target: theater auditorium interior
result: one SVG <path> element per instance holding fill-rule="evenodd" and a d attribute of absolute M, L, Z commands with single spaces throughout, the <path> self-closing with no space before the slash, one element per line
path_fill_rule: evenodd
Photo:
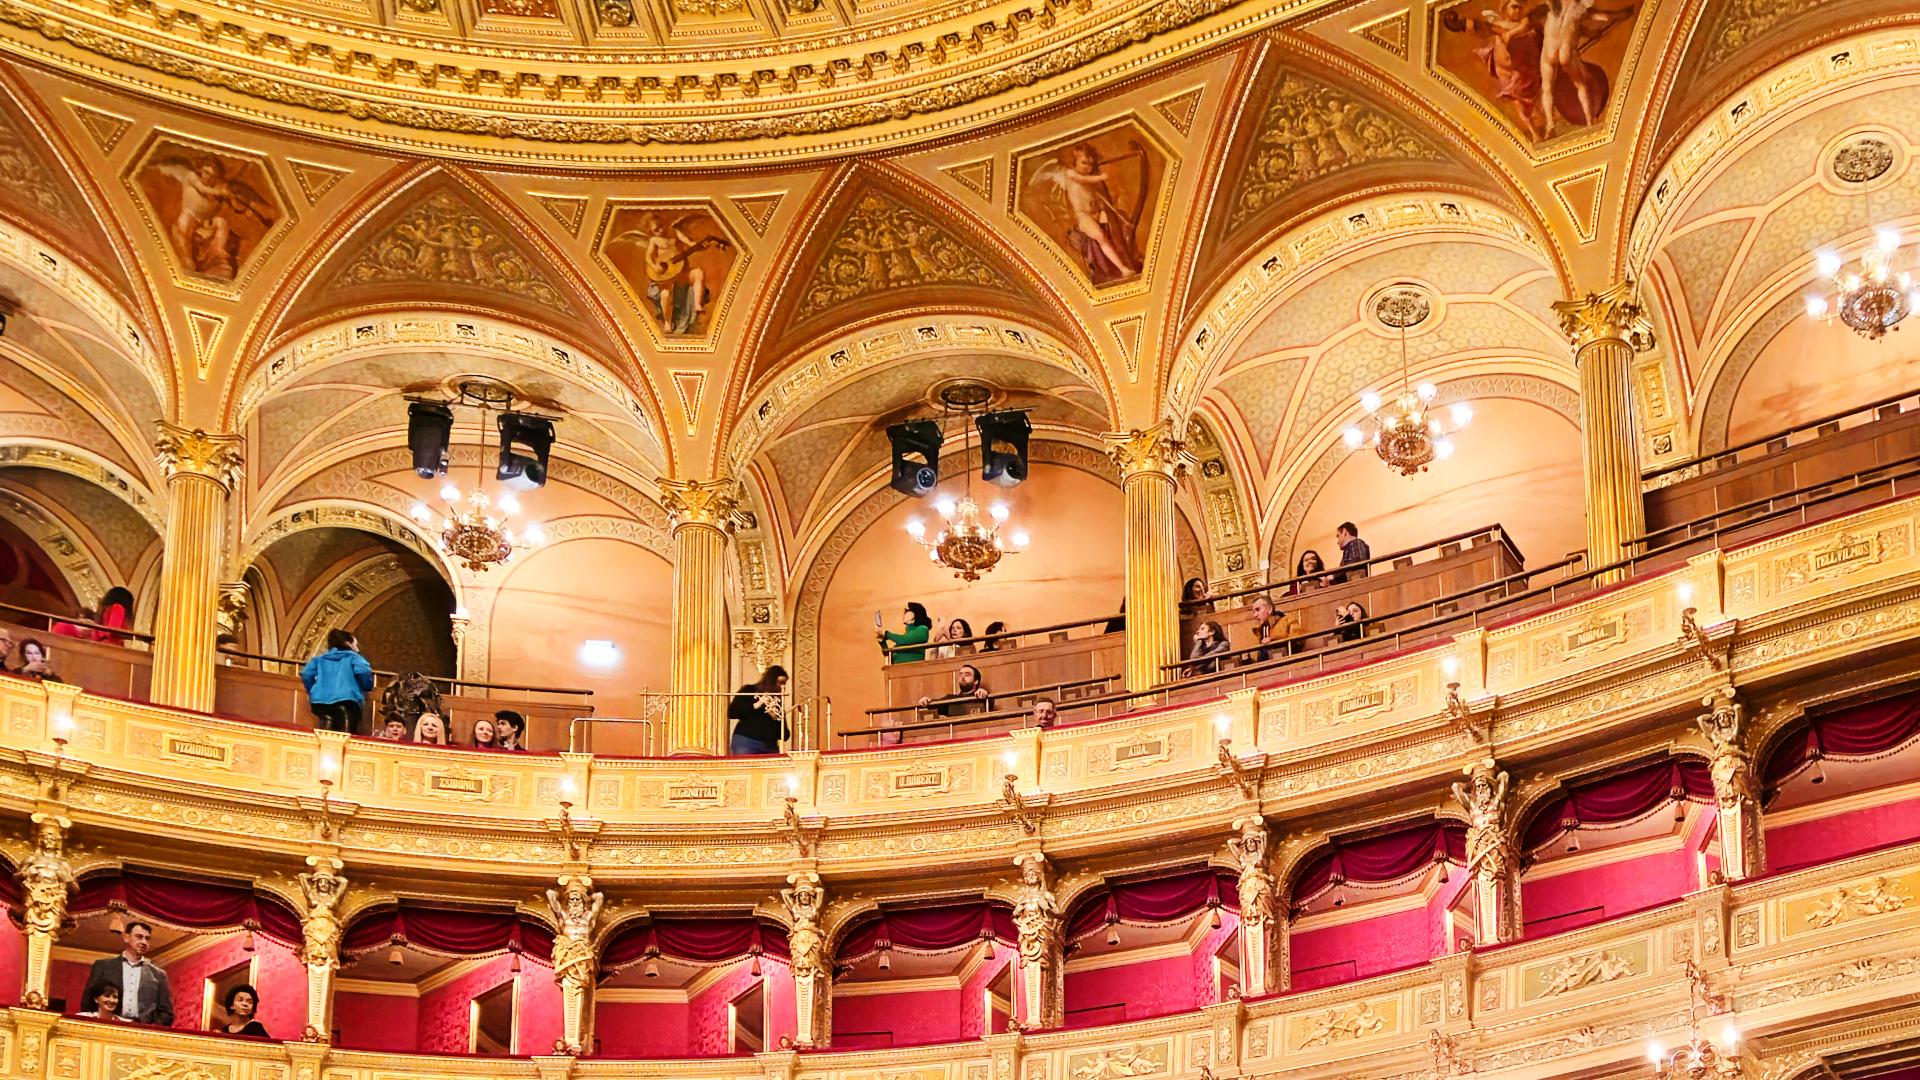
<path fill-rule="evenodd" d="M 0 1078 L 7 1080 L 1549 1080 L 1920 1080 L 1920 0 L 0 0 Z"/>

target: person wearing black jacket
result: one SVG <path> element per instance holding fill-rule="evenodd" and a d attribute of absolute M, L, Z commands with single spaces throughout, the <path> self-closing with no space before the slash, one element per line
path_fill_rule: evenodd
<path fill-rule="evenodd" d="M 730 743 L 730 753 L 735 756 L 780 754 L 779 743 L 792 737 L 785 719 L 784 693 L 789 674 L 777 664 L 766 669 L 758 681 L 743 685 L 730 700 L 727 717 L 734 722 Z"/>

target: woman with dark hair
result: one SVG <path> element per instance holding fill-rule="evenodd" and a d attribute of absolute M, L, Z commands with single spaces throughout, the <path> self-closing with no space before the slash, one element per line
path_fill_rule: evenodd
<path fill-rule="evenodd" d="M 1218 622 L 1209 620 L 1200 623 L 1195 627 L 1193 647 L 1188 659 L 1192 662 L 1188 668 L 1191 674 L 1210 674 L 1219 671 L 1219 662 L 1215 657 L 1230 650 L 1231 646 L 1224 631 Z"/>
<path fill-rule="evenodd" d="M 58 675 L 51 666 L 50 654 L 46 645 L 37 639 L 30 638 L 22 642 L 20 646 L 21 664 L 17 673 L 31 678 L 59 681 Z"/>
<path fill-rule="evenodd" d="M 988 638 L 981 646 L 981 652 L 990 652 L 1012 647 L 1012 638 L 1004 632 L 1007 628 L 1005 622 L 998 620 L 988 623 L 983 634 Z"/>
<path fill-rule="evenodd" d="M 87 985 L 81 997 L 81 1009 L 77 1015 L 83 1018 L 102 1021 L 126 1023 L 131 1021 L 119 1014 L 119 1006 L 123 988 L 117 983 L 97 979 Z"/>
<path fill-rule="evenodd" d="M 969 622 L 963 618 L 956 617 L 940 632 L 932 640 L 940 642 L 960 641 L 974 636 Z M 930 650 L 935 658 L 943 659 L 971 653 L 976 649 L 973 643 L 964 644 L 940 644 Z"/>
<path fill-rule="evenodd" d="M 1212 613 L 1215 609 L 1209 594 L 1205 581 L 1199 577 L 1188 578 L 1183 587 L 1179 610 L 1184 614 Z"/>
<path fill-rule="evenodd" d="M 302 668 L 301 679 L 309 694 L 310 708 L 319 729 L 352 733 L 361 727 L 364 698 L 374 686 L 371 666 L 359 652 L 355 636 L 342 628 L 333 628 L 327 635 L 328 650 L 310 659 Z"/>
<path fill-rule="evenodd" d="M 730 753 L 734 756 L 772 755 L 780 753 L 779 745 L 782 740 L 791 738 L 790 726 L 785 722 L 786 709 L 784 695 L 789 676 L 783 667 L 776 665 L 767 668 L 758 680 L 743 685 L 730 700 L 727 717 L 735 722 L 730 740 Z"/>
<path fill-rule="evenodd" d="M 1360 640 L 1365 632 L 1364 623 L 1368 616 L 1364 607 L 1357 602 L 1350 602 L 1338 611 L 1336 622 L 1338 640 L 1343 642 Z"/>
<path fill-rule="evenodd" d="M 132 623 L 134 599 L 130 590 L 120 585 L 108 590 L 102 599 L 97 622 L 107 629 L 93 631 L 91 636 L 94 641 L 113 644 L 124 644 L 128 635 L 111 632 L 129 627 Z"/>
<path fill-rule="evenodd" d="M 270 1038 L 269 1031 L 255 1018 L 259 1002 L 259 995 L 253 986 L 243 983 L 230 988 L 222 1001 L 228 1019 L 224 1025 L 216 1025 L 210 1030 L 223 1031 L 229 1034 Z"/>
<path fill-rule="evenodd" d="M 1289 587 L 1289 595 L 1297 595 L 1322 589 L 1334 584 L 1331 575 L 1323 573 L 1326 569 L 1323 559 L 1316 550 L 1308 549 L 1301 554 L 1296 566 L 1295 580 Z"/>
<path fill-rule="evenodd" d="M 903 615 L 903 631 L 898 633 L 876 629 L 877 638 L 882 644 L 883 652 L 890 656 L 892 663 L 918 662 L 925 659 L 925 646 L 931 635 L 931 621 L 924 606 L 918 602 L 907 602 Z M 876 614 L 876 624 L 880 620 Z"/>

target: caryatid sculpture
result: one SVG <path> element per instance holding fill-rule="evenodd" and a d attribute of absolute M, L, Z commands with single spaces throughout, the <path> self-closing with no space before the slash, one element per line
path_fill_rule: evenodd
<path fill-rule="evenodd" d="M 1017 982 L 1022 1024 L 1028 1028 L 1055 1028 L 1064 1023 L 1064 922 L 1049 879 L 1049 868 L 1044 856 L 1036 851 L 1015 857 L 1021 878 L 1014 891 L 1013 920 L 1019 934 Z"/>
<path fill-rule="evenodd" d="M 300 958 L 308 974 L 307 1017 L 302 1039 L 309 1042 L 330 1042 L 331 1024 L 332 980 L 338 968 L 343 926 L 339 908 L 347 890 L 348 880 L 337 872 L 342 867 L 338 861 L 326 856 L 310 856 L 307 860 L 313 871 L 297 876 L 303 903 L 301 923 L 303 938 Z"/>
<path fill-rule="evenodd" d="M 75 886 L 75 877 L 64 850 L 67 819 L 52 814 L 36 813 L 32 815 L 34 848 L 21 865 L 18 874 L 24 897 L 24 920 L 27 959 L 22 1004 L 29 1008 L 46 1008 L 50 973 L 51 953 L 66 917 L 70 895 Z"/>
<path fill-rule="evenodd" d="M 1263 817 L 1251 816 L 1237 821 L 1238 835 L 1229 839 L 1228 844 L 1238 866 L 1238 900 L 1240 917 L 1241 969 L 1243 992 L 1247 995 L 1265 994 L 1283 989 L 1286 954 L 1284 925 L 1277 915 L 1279 908 L 1276 882 L 1270 868 L 1270 834 Z"/>
<path fill-rule="evenodd" d="M 1719 818 L 1718 824 L 1725 872 L 1730 880 L 1742 880 L 1762 872 L 1759 789 L 1746 743 L 1746 711 L 1732 686 L 1725 686 L 1708 693 L 1701 702 L 1709 711 L 1696 716 L 1696 724 L 1711 752 L 1710 772 Z"/>
<path fill-rule="evenodd" d="M 596 982 L 598 963 L 593 944 L 594 935 L 604 902 L 603 894 L 592 889 L 593 879 L 584 875 L 569 874 L 558 878 L 559 888 L 546 890 L 547 901 L 557 929 L 552 951 L 554 975 L 562 995 L 563 1032 L 554 1049 L 557 1054 L 580 1054 L 589 1046 L 592 1011 L 591 995 Z"/>
<path fill-rule="evenodd" d="M 824 1046 L 830 1038 L 831 966 L 821 922 L 827 899 L 817 874 L 802 869 L 788 876 L 790 887 L 781 891 L 779 895 L 788 917 L 789 961 L 794 981 L 798 1021 L 794 1044 L 803 1049 Z"/>
<path fill-rule="evenodd" d="M 1483 759 L 1465 767 L 1466 780 L 1452 784 L 1452 795 L 1468 815 L 1467 860 L 1475 891 L 1476 941 L 1482 945 L 1514 940 L 1519 930 L 1513 838 L 1507 820 L 1508 773 L 1496 769 L 1493 759 Z"/>

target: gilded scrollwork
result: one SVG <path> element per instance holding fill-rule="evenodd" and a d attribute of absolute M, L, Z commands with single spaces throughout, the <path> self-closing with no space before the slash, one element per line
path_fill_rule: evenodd
<path fill-rule="evenodd" d="M 333 287 L 376 286 L 412 283 L 437 285 L 458 284 L 504 292 L 562 313 L 572 313 L 572 307 L 535 261 L 493 223 L 449 191 L 436 191 L 379 234 L 333 278 Z"/>
<path fill-rule="evenodd" d="M 212 434 L 201 428 L 191 428 L 160 421 L 155 446 L 157 460 L 166 476 L 195 475 L 211 479 L 231 490 L 242 469 L 241 436 L 228 434 Z"/>
<path fill-rule="evenodd" d="M 1314 179 L 1365 164 L 1384 161 L 1437 161 L 1440 153 L 1407 123 L 1386 110 L 1346 90 L 1290 72 L 1281 76 L 1258 122 L 1258 135 L 1227 210 L 1226 228 L 1231 232 L 1276 204 L 1301 185 Z"/>
<path fill-rule="evenodd" d="M 793 318 L 802 320 L 859 297 L 884 290 L 920 286 L 975 286 L 999 290 L 1011 287 L 1005 276 L 976 252 L 976 247 L 913 209 L 874 191 L 861 196 L 826 246 L 819 263 L 800 294 Z"/>

